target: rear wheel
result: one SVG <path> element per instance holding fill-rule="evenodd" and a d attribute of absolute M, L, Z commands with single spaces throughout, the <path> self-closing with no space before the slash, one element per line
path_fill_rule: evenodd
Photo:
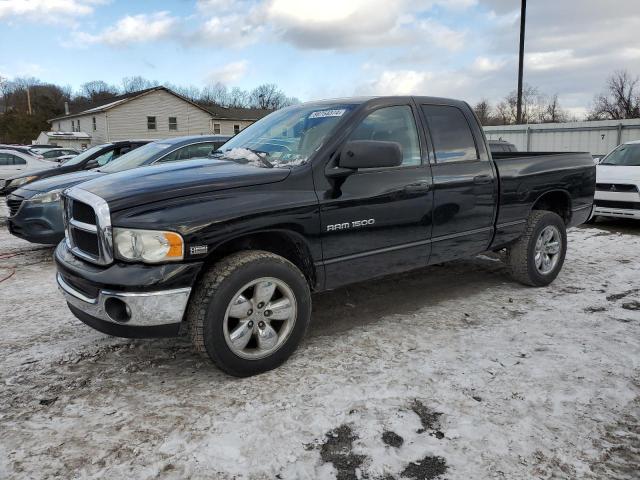
<path fill-rule="evenodd" d="M 527 221 L 526 229 L 521 238 L 508 249 L 507 260 L 512 276 L 521 283 L 532 286 L 545 286 L 551 283 L 558 275 L 564 262 L 567 246 L 566 227 L 562 219 L 553 212 L 538 210 L 531 213 Z"/>
<path fill-rule="evenodd" d="M 309 286 L 304 276 L 297 267 L 283 257 L 264 251 L 244 251 L 226 257 L 205 273 L 190 302 L 188 316 L 191 338 L 196 350 L 207 355 L 220 368 L 231 375 L 244 377 L 270 370 L 280 365 L 293 353 L 303 336 L 310 320 L 311 306 Z"/>

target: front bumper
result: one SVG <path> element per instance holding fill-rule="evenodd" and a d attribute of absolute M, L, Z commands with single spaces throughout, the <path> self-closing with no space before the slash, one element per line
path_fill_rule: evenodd
<path fill-rule="evenodd" d="M 67 283 L 61 275 L 57 274 L 58 285 L 73 313 L 81 320 L 100 331 L 117 336 L 132 337 L 174 336 L 178 334 L 191 291 L 190 287 L 178 289 L 141 293 L 121 292 L 106 290 L 100 290 L 97 297 L 91 298 Z"/>
<path fill-rule="evenodd" d="M 636 219 L 640 220 L 640 209 L 627 209 L 617 208 L 603 207 L 595 206 L 593 213 L 594 216 L 599 216 L 621 218 L 627 218 Z"/>
<path fill-rule="evenodd" d="M 106 267 L 91 264 L 74 256 L 63 241 L 58 246 L 54 256 L 57 269 L 57 282 L 73 314 L 86 324 L 100 331 L 111 335 L 132 338 L 143 338 L 177 336 L 182 333 L 183 319 L 193 285 L 202 266 L 199 262 L 176 264 L 154 265 L 115 263 Z"/>
<path fill-rule="evenodd" d="M 7 222 L 8 228 L 11 234 L 31 242 L 54 245 L 60 242 L 64 237 L 64 228 L 62 214 L 62 206 L 60 202 L 54 202 L 39 204 L 35 204 L 27 199 L 23 199 L 14 195 L 7 196 L 8 201 L 21 199 L 21 203 L 14 215 L 8 217 Z"/>

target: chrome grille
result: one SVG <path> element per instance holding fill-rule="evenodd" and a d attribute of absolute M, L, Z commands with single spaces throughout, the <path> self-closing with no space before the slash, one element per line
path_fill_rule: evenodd
<path fill-rule="evenodd" d="M 107 203 L 101 198 L 76 186 L 63 193 L 64 207 L 63 213 L 64 218 L 66 242 L 72 253 L 81 258 L 100 265 L 106 265 L 112 263 L 113 259 L 110 213 Z"/>
<path fill-rule="evenodd" d="M 11 195 L 6 198 L 6 203 L 9 210 L 9 216 L 14 217 L 20 208 L 24 200 L 23 198 L 15 195 Z"/>

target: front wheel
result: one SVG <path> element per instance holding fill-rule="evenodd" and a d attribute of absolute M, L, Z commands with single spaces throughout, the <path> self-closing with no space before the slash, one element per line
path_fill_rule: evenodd
<path fill-rule="evenodd" d="M 294 351 L 304 335 L 310 319 L 311 303 L 309 286 L 304 276 L 297 267 L 282 257 L 265 251 L 242 251 L 224 258 L 205 273 L 190 302 L 187 314 L 191 339 L 196 350 L 207 355 L 222 370 L 234 376 L 245 377 L 268 371 L 282 364 Z"/>
<path fill-rule="evenodd" d="M 566 227 L 562 219 L 556 213 L 540 210 L 536 210 L 530 214 L 524 234 L 508 249 L 507 260 L 512 276 L 521 283 L 532 286 L 545 286 L 551 283 L 558 275 L 564 262 L 567 246 Z"/>

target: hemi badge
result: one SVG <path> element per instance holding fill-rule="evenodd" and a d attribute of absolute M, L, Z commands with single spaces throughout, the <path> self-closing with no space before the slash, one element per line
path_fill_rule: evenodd
<path fill-rule="evenodd" d="M 197 255 L 206 254 L 208 251 L 208 246 L 206 245 L 198 245 L 196 246 L 190 246 L 190 254 L 193 255 Z"/>

